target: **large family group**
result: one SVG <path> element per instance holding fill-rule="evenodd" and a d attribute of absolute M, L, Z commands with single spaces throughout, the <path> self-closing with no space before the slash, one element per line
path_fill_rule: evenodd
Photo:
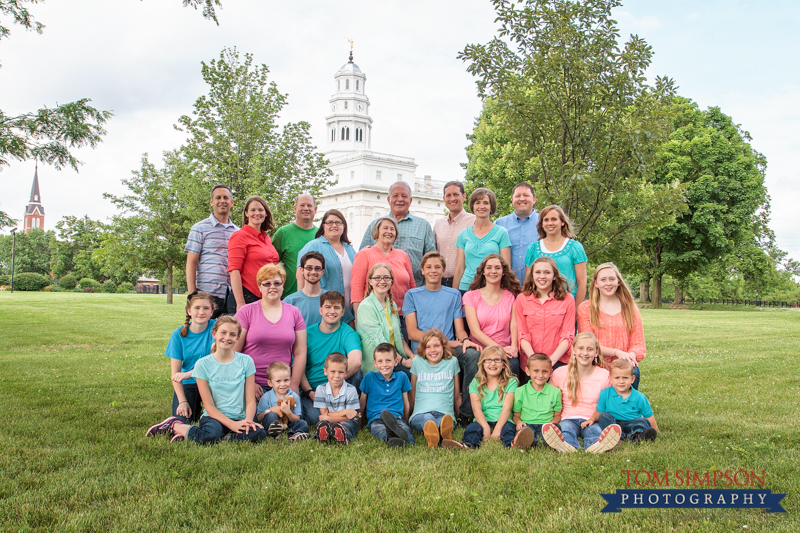
<path fill-rule="evenodd" d="M 390 215 L 371 222 L 357 252 L 350 242 L 346 217 L 334 208 L 324 213 L 319 228 L 313 226 L 317 208 L 314 198 L 306 194 L 296 197 L 294 222 L 278 229 L 270 239 L 274 219 L 266 200 L 255 195 L 244 203 L 242 229 L 228 218 L 233 204 L 230 188 L 216 185 L 211 194 L 212 215 L 193 226 L 186 246 L 188 295 L 185 324 L 174 331 L 167 346 L 174 392 L 172 416 L 148 429 L 147 435 L 165 434 L 206 444 L 225 439 L 257 441 L 286 434 L 293 441 L 312 438 L 349 443 L 363 426 L 391 446 L 414 444 L 414 431 L 421 432 L 430 447 L 477 448 L 484 440 L 499 439 L 507 446 L 526 448 L 543 443 L 563 453 L 582 448 L 594 454 L 610 450 L 622 440 L 653 440 L 658 430 L 648 399 L 637 390 L 646 349 L 640 314 L 629 290 L 614 263 L 599 264 L 592 277 L 587 301 L 587 257 L 563 209 L 553 204 L 536 213 L 534 187 L 522 182 L 513 189 L 513 213 L 493 221 L 498 201 L 490 189 L 478 188 L 467 199 L 462 182 L 446 183 L 443 200 L 450 213 L 431 227 L 427 221 L 409 213 L 413 191 L 400 180 L 389 189 Z M 456 423 L 466 425 L 462 443 L 451 438 Z"/>

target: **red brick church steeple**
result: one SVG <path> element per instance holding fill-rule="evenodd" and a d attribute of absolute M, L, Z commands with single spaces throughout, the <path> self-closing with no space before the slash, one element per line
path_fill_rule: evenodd
<path fill-rule="evenodd" d="M 24 218 L 24 232 L 27 233 L 32 229 L 37 228 L 43 228 L 45 215 L 41 200 L 38 177 L 38 165 L 37 165 L 33 181 L 29 203 L 26 207 Z"/>

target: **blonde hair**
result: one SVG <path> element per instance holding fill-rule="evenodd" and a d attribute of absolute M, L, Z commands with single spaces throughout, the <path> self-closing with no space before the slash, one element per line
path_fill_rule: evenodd
<path fill-rule="evenodd" d="M 633 377 L 633 365 L 629 361 L 622 359 L 617 359 L 609 364 L 609 371 L 614 369 L 628 371 Z"/>
<path fill-rule="evenodd" d="M 389 300 L 389 305 L 392 313 L 399 314 L 397 306 L 394 302 L 391 289 L 394 283 L 394 275 L 391 266 L 387 263 L 377 263 L 371 267 L 367 275 L 366 282 L 366 287 L 365 298 L 373 292 L 373 287 L 369 282 L 378 268 L 383 268 L 387 269 L 392 280 L 387 291 L 387 297 Z"/>
<path fill-rule="evenodd" d="M 475 376 L 478 381 L 478 393 L 481 399 L 484 399 L 488 383 L 488 376 L 485 371 L 483 363 L 489 356 L 497 354 L 501 357 L 503 367 L 498 380 L 497 390 L 499 400 L 502 404 L 505 393 L 505 389 L 513 378 L 507 356 L 504 350 L 498 346 L 490 346 L 482 351 L 478 363 L 478 369 Z"/>
<path fill-rule="evenodd" d="M 283 282 L 285 283 L 287 275 L 283 263 L 267 263 L 258 270 L 256 278 L 257 284 L 260 286 L 263 281 L 274 278 L 276 276 L 280 276 Z"/>
<path fill-rule="evenodd" d="M 537 229 L 540 239 L 544 239 L 546 237 L 546 233 L 543 228 L 543 218 L 551 211 L 555 211 L 558 213 L 561 220 L 564 224 L 561 228 L 561 235 L 568 238 L 577 239 L 577 236 L 574 231 L 571 220 L 560 206 L 556 205 L 551 205 L 544 208 L 540 211 L 537 223 Z"/>
<path fill-rule="evenodd" d="M 269 365 L 266 371 L 267 377 L 270 380 L 272 380 L 274 375 L 276 372 L 287 371 L 291 374 L 291 367 L 286 363 L 282 361 L 275 361 Z"/>
<path fill-rule="evenodd" d="M 427 345 L 431 339 L 435 337 L 439 339 L 443 349 L 443 360 L 450 360 L 453 356 L 453 352 L 449 345 L 449 341 L 445 336 L 442 331 L 436 328 L 431 328 L 424 333 L 417 347 L 417 354 L 427 361 L 426 351 Z"/>
<path fill-rule="evenodd" d="M 189 314 L 189 311 L 194 301 L 198 299 L 204 299 L 209 301 L 211 305 L 212 315 L 216 307 L 214 298 L 210 293 L 203 291 L 196 291 L 188 296 L 185 309 L 186 313 L 186 317 L 184 325 L 180 332 L 181 337 L 186 337 L 188 333 L 188 329 L 191 322 L 191 318 Z"/>
<path fill-rule="evenodd" d="M 590 323 L 593 328 L 603 328 L 599 316 L 599 304 L 600 296 L 599 289 L 596 285 L 598 274 L 601 270 L 608 269 L 613 270 L 619 281 L 615 294 L 620 303 L 622 316 L 629 333 L 633 327 L 633 319 L 636 307 L 634 299 L 619 270 L 613 262 L 608 262 L 600 265 L 595 269 L 590 286 Z"/>
<path fill-rule="evenodd" d="M 221 315 L 216 321 L 214 325 L 212 330 L 212 334 L 217 332 L 220 327 L 225 324 L 233 324 L 237 327 L 238 331 L 237 336 L 241 335 L 242 328 L 240 323 L 234 316 L 230 315 Z M 213 354 L 216 350 L 216 340 L 212 344 L 210 351 Z"/>
<path fill-rule="evenodd" d="M 572 401 L 573 406 L 578 406 L 578 397 L 580 390 L 580 381 L 578 377 L 577 360 L 574 349 L 578 341 L 584 339 L 589 339 L 593 341 L 596 347 L 596 355 L 592 363 L 593 366 L 598 366 L 605 368 L 601 354 L 601 346 L 598 340 L 594 334 L 589 332 L 584 332 L 576 334 L 572 344 L 572 353 L 567 368 L 567 378 L 566 383 L 568 396 Z"/>
<path fill-rule="evenodd" d="M 560 273 L 554 260 L 548 256 L 541 256 L 535 260 L 528 270 L 525 279 L 523 291 L 526 296 L 534 295 L 539 298 L 538 290 L 533 279 L 534 273 L 534 268 L 537 263 L 545 262 L 553 269 L 554 277 L 551 287 L 553 292 L 553 298 L 557 300 L 564 300 L 569 290 L 568 282 Z"/>

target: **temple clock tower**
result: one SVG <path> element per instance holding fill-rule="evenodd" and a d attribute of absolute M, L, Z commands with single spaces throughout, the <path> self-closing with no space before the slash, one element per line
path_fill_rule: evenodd
<path fill-rule="evenodd" d="M 327 152 L 349 152 L 361 150 L 369 150 L 371 146 L 371 139 L 372 119 L 369 115 L 369 99 L 365 93 L 366 76 L 353 61 L 353 55 L 351 49 L 348 62 L 338 70 L 334 77 L 336 91 L 330 99 L 331 114 L 326 117 L 328 133 Z"/>

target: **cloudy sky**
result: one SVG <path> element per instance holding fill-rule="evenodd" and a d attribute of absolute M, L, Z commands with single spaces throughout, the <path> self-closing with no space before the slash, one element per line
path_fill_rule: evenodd
<path fill-rule="evenodd" d="M 80 151 L 81 172 L 40 167 L 39 176 L 48 229 L 66 214 L 104 219 L 115 212 L 101 193 L 124 193 L 120 180 L 139 167 L 143 152 L 158 163 L 162 152 L 180 146 L 184 137 L 172 127 L 206 89 L 200 74 L 200 62 L 215 59 L 226 45 L 254 55 L 256 63 L 267 63 L 280 90 L 289 94 L 289 104 L 282 117 L 285 121 L 309 120 L 317 146 L 323 146 L 328 100 L 334 91 L 333 75 L 347 60 L 349 37 L 355 41 L 355 61 L 366 74 L 373 124 L 373 150 L 416 158 L 419 176 L 429 174 L 440 181 L 463 177 L 466 138 L 480 109 L 473 79 L 456 56 L 468 43 L 485 43 L 494 35 L 494 13 L 488 0 L 389 1 L 377 0 L 350 5 L 337 2 L 278 2 L 262 0 L 223 0 L 219 27 L 177 0 L 85 0 L 73 2 L 52 1 L 31 7 L 37 20 L 46 25 L 43 36 L 13 27 L 11 37 L 0 42 L 0 107 L 7 115 L 90 97 L 97 108 L 115 112 L 106 137 L 98 149 Z M 767 182 L 772 199 L 772 224 L 781 247 L 800 260 L 800 227 L 791 213 L 800 198 L 798 166 L 791 163 L 798 153 L 800 121 L 800 76 L 798 72 L 800 5 L 790 1 L 749 2 L 739 1 L 629 0 L 614 11 L 623 37 L 636 32 L 652 46 L 656 54 L 649 74 L 671 76 L 683 94 L 705 107 L 717 105 L 753 136 L 752 145 L 768 158 Z M 33 163 L 16 163 L 0 171 L 0 209 L 21 220 L 34 171 Z"/>

